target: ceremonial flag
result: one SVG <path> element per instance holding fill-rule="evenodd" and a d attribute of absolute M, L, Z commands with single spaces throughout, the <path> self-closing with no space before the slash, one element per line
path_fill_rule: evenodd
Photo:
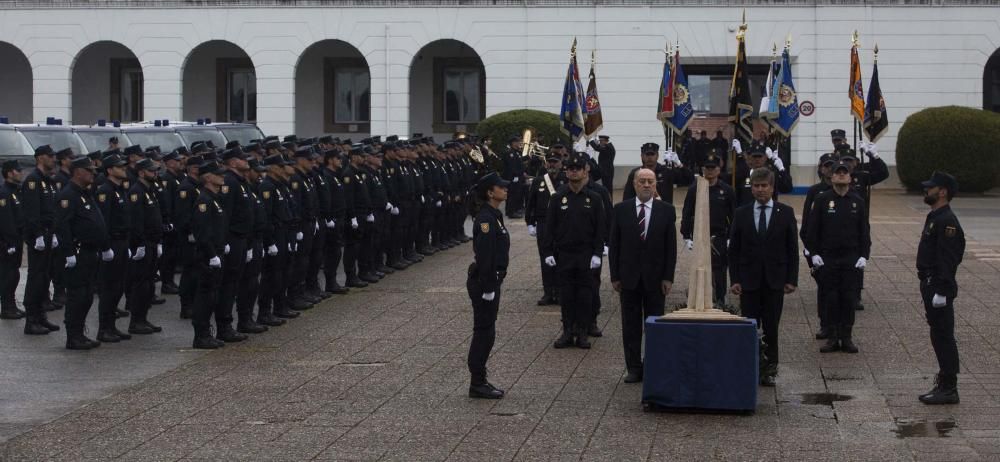
<path fill-rule="evenodd" d="M 768 75 L 761 93 L 761 102 L 759 108 L 758 117 L 771 124 L 771 120 L 777 118 L 777 104 L 775 92 L 777 85 L 776 79 L 778 78 L 780 73 L 779 66 L 776 60 L 773 57 L 770 63 Z"/>
<path fill-rule="evenodd" d="M 885 104 L 878 79 L 877 59 L 873 66 L 873 71 L 864 114 L 863 128 L 868 137 L 870 142 L 875 143 L 880 137 L 884 135 L 888 127 L 888 122 Z"/>
<path fill-rule="evenodd" d="M 783 52 L 779 75 L 775 83 L 775 103 L 777 107 L 777 117 L 772 120 L 772 126 L 780 133 L 786 137 L 790 136 L 796 125 L 799 119 L 799 109 L 791 70 L 789 52 L 787 47 Z"/>
<path fill-rule="evenodd" d="M 733 123 L 736 136 L 740 138 L 745 146 L 749 146 L 749 142 L 753 139 L 752 115 L 754 110 L 751 98 L 749 81 L 748 77 L 744 37 L 738 34 L 738 49 L 730 93 L 730 99 L 729 122 Z"/>
<path fill-rule="evenodd" d="M 851 49 L 851 62 L 849 96 L 851 103 L 851 113 L 858 122 L 863 122 L 865 114 L 865 104 L 859 57 L 856 42 Z"/>
<path fill-rule="evenodd" d="M 586 138 L 591 138 L 603 128 L 603 119 L 597 89 L 596 79 L 594 67 L 593 61 L 589 75 L 589 81 L 586 93 L 586 104 L 585 108 L 586 112 L 585 132 Z"/>
<path fill-rule="evenodd" d="M 572 48 L 571 57 L 564 86 L 564 90 L 560 115 L 561 131 L 570 136 L 573 142 L 580 140 L 584 135 L 585 125 L 585 95 L 580 81 L 576 57 L 576 40 L 574 40 Z"/>
<path fill-rule="evenodd" d="M 695 112 L 690 100 L 688 80 L 680 63 L 678 49 L 675 54 L 671 68 L 673 77 L 672 81 L 672 101 L 673 105 L 672 116 L 665 120 L 665 123 L 671 127 L 676 134 L 682 134 L 687 128 L 693 118 Z"/>
<path fill-rule="evenodd" d="M 673 89 L 674 81 L 673 77 L 671 59 L 670 54 L 665 54 L 665 59 L 659 94 L 657 110 L 657 117 L 661 122 L 666 123 L 667 119 L 673 116 L 674 107 L 673 96 Z"/>

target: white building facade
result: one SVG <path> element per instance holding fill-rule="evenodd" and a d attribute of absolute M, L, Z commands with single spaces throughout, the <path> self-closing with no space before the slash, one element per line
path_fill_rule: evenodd
<path fill-rule="evenodd" d="M 637 165 L 640 144 L 664 139 L 655 111 L 666 41 L 680 42 L 681 61 L 689 75 L 705 74 L 705 113 L 719 115 L 736 49 L 735 31 L 745 8 L 748 25 L 747 50 L 751 64 L 763 67 L 771 58 L 773 44 L 782 45 L 789 35 L 798 100 L 812 102 L 816 111 L 800 120 L 793 139 L 791 157 L 796 185 L 812 184 L 816 158 L 830 149 L 829 130 L 842 127 L 851 134 L 847 92 L 851 33 L 858 30 L 865 87 L 871 75 L 873 46 L 878 43 L 880 80 L 890 120 L 890 131 L 879 143 L 882 156 L 893 166 L 896 133 L 907 115 L 930 106 L 952 105 L 1000 109 L 1000 9 L 988 0 L 901 6 L 893 2 L 769 2 L 675 2 L 671 5 L 625 0 L 612 2 L 561 0 L 514 2 L 503 0 L 274 3 L 258 2 L 211 3 L 107 1 L 1 3 L 0 18 L 0 114 L 19 124 L 54 117 L 79 125 L 104 120 L 199 119 L 255 121 L 266 134 L 312 136 L 328 132 L 357 139 L 373 134 L 434 134 L 443 139 L 457 129 L 473 130 L 481 118 L 511 109 L 528 108 L 558 112 L 571 42 L 577 37 L 581 75 L 586 80 L 591 50 L 596 50 L 598 85 L 606 133 L 618 147 L 620 165 Z"/>

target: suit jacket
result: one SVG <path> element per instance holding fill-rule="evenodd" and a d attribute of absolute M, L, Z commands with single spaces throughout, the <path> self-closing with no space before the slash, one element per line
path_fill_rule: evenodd
<path fill-rule="evenodd" d="M 774 208 L 766 231 L 762 237 L 757 231 L 757 224 L 754 219 L 755 202 L 736 208 L 728 252 L 730 278 L 733 284 L 741 284 L 743 290 L 754 290 L 765 288 L 781 290 L 785 284 L 797 285 L 798 269 L 798 247 L 797 224 L 793 210 L 785 204 L 774 202 Z"/>
<path fill-rule="evenodd" d="M 657 199 L 653 200 L 652 209 L 649 213 L 649 227 L 645 241 L 640 239 L 640 231 L 635 199 L 631 198 L 621 202 L 614 207 L 611 218 L 612 222 L 609 241 L 609 256 L 611 281 L 622 281 L 623 289 L 630 290 L 639 289 L 640 279 L 643 285 L 642 289 L 649 291 L 660 290 L 661 281 L 668 280 L 673 281 L 677 258 L 676 237 L 676 214 L 674 206 Z"/>

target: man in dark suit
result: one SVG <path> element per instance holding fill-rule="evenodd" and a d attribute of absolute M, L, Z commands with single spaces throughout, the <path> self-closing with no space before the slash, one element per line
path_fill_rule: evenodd
<path fill-rule="evenodd" d="M 673 205 L 654 198 L 657 182 L 656 174 L 650 169 L 641 168 L 634 175 L 635 198 L 622 201 L 613 208 L 609 242 L 609 259 L 612 285 L 620 295 L 623 343 L 627 370 L 626 383 L 640 382 L 643 377 L 641 346 L 644 319 L 648 316 L 659 316 L 664 313 L 665 297 L 671 291 L 676 263 L 676 213 Z"/>
<path fill-rule="evenodd" d="M 794 212 L 790 207 L 773 200 L 775 173 L 766 168 L 753 169 L 750 176 L 754 201 L 736 209 L 730 237 L 729 252 L 731 291 L 740 297 L 742 314 L 756 319 L 764 333 L 765 361 L 761 363 L 761 385 L 773 386 L 777 375 L 778 353 L 778 327 L 782 311 L 784 294 L 791 293 L 796 289 L 798 273 L 798 246 L 797 225 Z"/>

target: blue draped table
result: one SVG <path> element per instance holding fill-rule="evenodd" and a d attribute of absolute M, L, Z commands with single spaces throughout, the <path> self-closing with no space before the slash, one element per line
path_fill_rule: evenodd
<path fill-rule="evenodd" d="M 750 319 L 744 322 L 656 321 L 660 318 L 650 316 L 645 320 L 645 351 L 642 402 L 668 408 L 744 411 L 753 411 L 756 407 L 759 378 L 759 344 L 755 320 Z"/>

